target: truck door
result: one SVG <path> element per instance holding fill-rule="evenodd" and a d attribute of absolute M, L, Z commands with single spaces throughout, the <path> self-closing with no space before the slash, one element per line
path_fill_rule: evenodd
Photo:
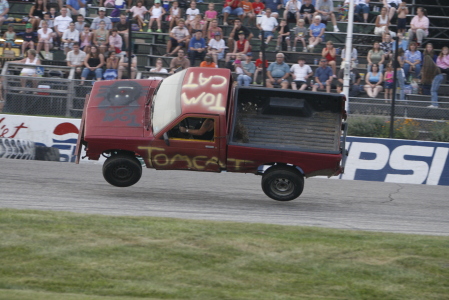
<path fill-rule="evenodd" d="M 218 135 L 220 126 L 218 116 L 187 116 L 166 132 L 164 134 L 164 140 L 160 140 L 155 143 L 163 143 L 163 147 L 154 147 L 151 156 L 151 161 L 154 168 L 159 169 L 183 169 L 201 171 L 220 172 L 222 163 L 219 160 L 219 150 L 220 152 L 219 141 L 220 137 Z M 196 135 L 191 133 L 198 133 L 201 128 L 207 124 L 210 130 L 201 135 Z"/>

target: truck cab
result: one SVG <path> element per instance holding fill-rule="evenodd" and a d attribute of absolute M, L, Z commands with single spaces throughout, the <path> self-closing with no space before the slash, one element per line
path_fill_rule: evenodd
<path fill-rule="evenodd" d="M 304 177 L 323 175 L 330 176 L 340 174 L 343 170 L 345 153 L 343 120 L 345 116 L 343 95 L 250 87 L 234 87 L 230 71 L 226 69 L 189 68 L 162 80 L 129 80 L 96 82 L 91 94 L 87 97 L 77 146 L 78 162 L 83 145 L 89 159 L 98 160 L 101 155 L 107 157 L 103 167 L 103 174 L 107 182 L 115 186 L 124 187 L 135 184 L 142 176 L 142 160 L 146 167 L 161 170 L 184 170 L 214 172 L 236 172 L 262 175 L 262 188 L 267 195 L 275 200 L 286 201 L 294 199 L 301 194 L 304 186 Z"/>

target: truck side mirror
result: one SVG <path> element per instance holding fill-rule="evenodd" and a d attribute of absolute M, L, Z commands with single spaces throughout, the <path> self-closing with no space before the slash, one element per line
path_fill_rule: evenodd
<path fill-rule="evenodd" d="M 167 146 L 171 146 L 170 145 L 168 134 L 166 131 L 163 135 L 164 140 Z"/>

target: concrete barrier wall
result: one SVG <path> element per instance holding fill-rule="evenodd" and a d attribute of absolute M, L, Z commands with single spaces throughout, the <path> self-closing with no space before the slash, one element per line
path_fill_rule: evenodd
<path fill-rule="evenodd" d="M 344 174 L 338 178 L 349 180 L 359 180 L 436 185 L 449 185 L 449 143 L 370 138 L 347 137 L 347 146 L 349 154 Z M 60 161 L 67 162 L 74 162 L 77 137 L 79 132 L 80 119 L 49 118 L 0 114 L 0 138 L 14 138 L 32 141 L 37 145 L 58 148 L 60 153 Z"/>

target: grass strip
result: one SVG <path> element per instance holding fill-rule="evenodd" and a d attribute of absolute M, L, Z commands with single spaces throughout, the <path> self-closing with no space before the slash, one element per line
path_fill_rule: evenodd
<path fill-rule="evenodd" d="M 152 299 L 361 299 L 449 299 L 449 237 L 443 237 L 382 233 L 275 225 L 187 220 L 147 217 L 120 217 L 41 211 L 0 209 L 0 299 L 74 299 L 98 299 L 102 300 L 143 298 Z"/>

